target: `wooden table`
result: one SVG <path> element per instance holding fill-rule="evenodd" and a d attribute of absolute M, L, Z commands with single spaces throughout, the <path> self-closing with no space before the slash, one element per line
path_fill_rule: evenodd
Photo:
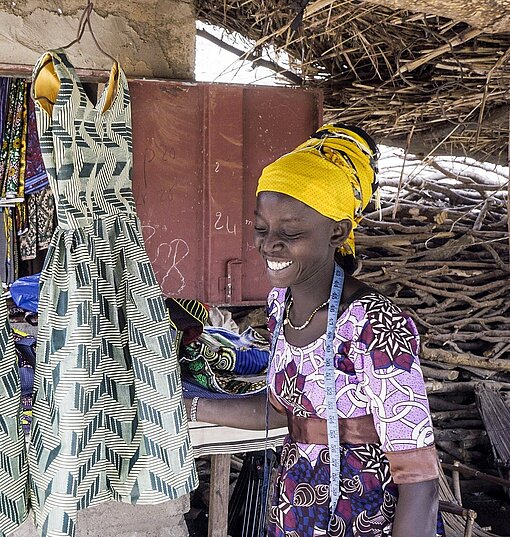
<path fill-rule="evenodd" d="M 288 432 L 286 427 L 269 431 L 267 441 L 265 431 L 252 431 L 219 426 L 201 422 L 189 422 L 191 438 L 196 458 L 207 455 L 211 456 L 210 492 L 209 509 L 208 537 L 226 537 L 228 524 L 229 483 L 230 471 L 230 455 L 236 453 L 241 453 L 266 449 L 273 449 L 283 444 L 283 440 Z"/>

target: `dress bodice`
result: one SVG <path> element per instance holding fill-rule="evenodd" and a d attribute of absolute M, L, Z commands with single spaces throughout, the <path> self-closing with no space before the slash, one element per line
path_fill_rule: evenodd
<path fill-rule="evenodd" d="M 418 356 L 419 336 L 412 319 L 387 298 L 373 291 L 351 302 L 338 318 L 333 342 L 338 416 L 343 419 L 372 414 L 377 432 L 386 451 L 421 447 L 433 444 L 433 432 L 426 392 Z M 269 371 L 269 386 L 278 401 L 296 416 L 327 418 L 327 406 L 324 385 L 325 334 L 303 348 L 288 344 L 281 330 Z M 273 289 L 268 300 L 270 320 L 282 316 L 285 305 L 285 289 Z"/>
<path fill-rule="evenodd" d="M 42 56 L 35 65 L 33 79 L 34 84 L 43 70 L 51 63 L 59 82 L 58 92 L 50 112 L 40 104 L 45 96 L 38 96 L 37 103 L 38 126 L 41 150 L 51 187 L 57 200 L 58 214 L 58 225 L 63 228 L 73 228 L 87 226 L 93 218 L 134 212 L 134 203 L 131 186 L 132 148 L 131 117 L 128 84 L 124 73 L 118 64 L 113 66 L 110 79 L 99 96 L 97 104 L 92 104 L 66 55 L 62 50 L 53 50 Z"/>

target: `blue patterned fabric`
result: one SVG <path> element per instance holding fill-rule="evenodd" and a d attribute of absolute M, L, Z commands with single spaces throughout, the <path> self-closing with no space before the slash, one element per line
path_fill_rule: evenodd
<path fill-rule="evenodd" d="M 237 399 L 244 398 L 247 396 L 240 394 L 234 394 L 218 392 L 214 392 L 207 389 L 198 384 L 187 379 L 183 378 L 182 380 L 183 394 L 184 398 L 191 399 L 189 398 L 197 397 L 209 399 Z"/>
<path fill-rule="evenodd" d="M 224 328 L 207 326 L 204 330 L 208 333 L 214 336 L 218 343 L 231 346 L 234 349 L 236 358 L 234 368 L 234 372 L 238 374 L 254 374 L 262 372 L 267 368 L 269 357 L 269 345 L 253 328 L 248 327 L 241 335 Z"/>
<path fill-rule="evenodd" d="M 315 464 L 311 464 L 303 450 L 309 449 L 313 446 L 296 443 L 288 436 L 285 440 L 277 473 L 269 516 L 267 537 L 361 537 L 391 537 L 393 521 L 398 494 L 398 488 L 391 478 L 389 462 L 378 444 L 341 444 L 341 463 L 342 473 L 340 489 L 341 494 L 330 525 L 329 502 L 329 486 L 330 480 L 329 455 L 328 446 L 315 446 L 319 451 Z M 437 525 L 437 537 L 445 537 L 443 520 L 439 514 Z"/>

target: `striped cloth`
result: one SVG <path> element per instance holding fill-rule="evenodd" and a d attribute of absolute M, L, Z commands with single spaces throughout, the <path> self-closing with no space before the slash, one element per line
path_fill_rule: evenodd
<path fill-rule="evenodd" d="M 194 453 L 196 458 L 203 457 L 208 455 L 231 454 L 258 451 L 269 449 L 273 450 L 282 445 L 288 433 L 287 427 L 268 430 L 267 435 L 265 430 L 248 430 L 221 426 L 203 422 L 190 422 L 190 433 L 192 441 Z"/>
<path fill-rule="evenodd" d="M 14 343 L 8 319 L 6 303 L 4 299 L 0 299 L 0 449 L 0 533 L 2 537 L 16 529 L 26 518 L 28 514 L 28 470 L 24 436 L 21 426 L 21 410 L 20 401 L 21 393 L 18 366 Z"/>
<path fill-rule="evenodd" d="M 174 344 L 174 335 L 159 287 L 145 249 L 131 189 L 132 148 L 130 99 L 126 77 L 120 67 L 114 64 L 110 79 L 96 105 L 91 102 L 64 52 L 59 50 L 44 54 L 33 69 L 36 96 L 44 96 L 43 73 L 50 76 L 53 67 L 59 81 L 58 95 L 48 114 L 48 101 L 37 100 L 37 121 L 42 154 L 57 206 L 58 225 L 54 233 L 42 273 L 39 306 L 39 325 L 31 442 L 29 459 L 32 476 L 32 499 L 37 525 L 44 536 L 74 536 L 78 509 L 110 500 L 141 504 L 154 504 L 176 498 L 191 491 L 198 483 L 183 403 L 179 370 Z"/>

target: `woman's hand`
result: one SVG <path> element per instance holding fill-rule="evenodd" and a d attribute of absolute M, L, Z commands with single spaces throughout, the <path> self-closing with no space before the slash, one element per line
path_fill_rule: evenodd
<path fill-rule="evenodd" d="M 186 398 L 184 398 L 184 405 L 188 419 L 189 421 L 190 417 L 190 414 L 192 399 Z"/>
<path fill-rule="evenodd" d="M 201 398 L 198 400 L 196 416 L 197 421 L 201 421 L 229 427 L 252 430 L 265 430 L 266 426 L 266 395 L 255 395 L 242 398 L 228 399 L 213 399 Z M 278 413 L 269 404 L 269 429 L 273 429 L 287 426 L 287 417 Z M 189 418 L 192 399 L 184 399 L 186 411 Z"/>
<path fill-rule="evenodd" d="M 399 493 L 394 519 L 392 537 L 436 537 L 438 504 L 438 479 L 418 483 L 398 485 Z"/>

